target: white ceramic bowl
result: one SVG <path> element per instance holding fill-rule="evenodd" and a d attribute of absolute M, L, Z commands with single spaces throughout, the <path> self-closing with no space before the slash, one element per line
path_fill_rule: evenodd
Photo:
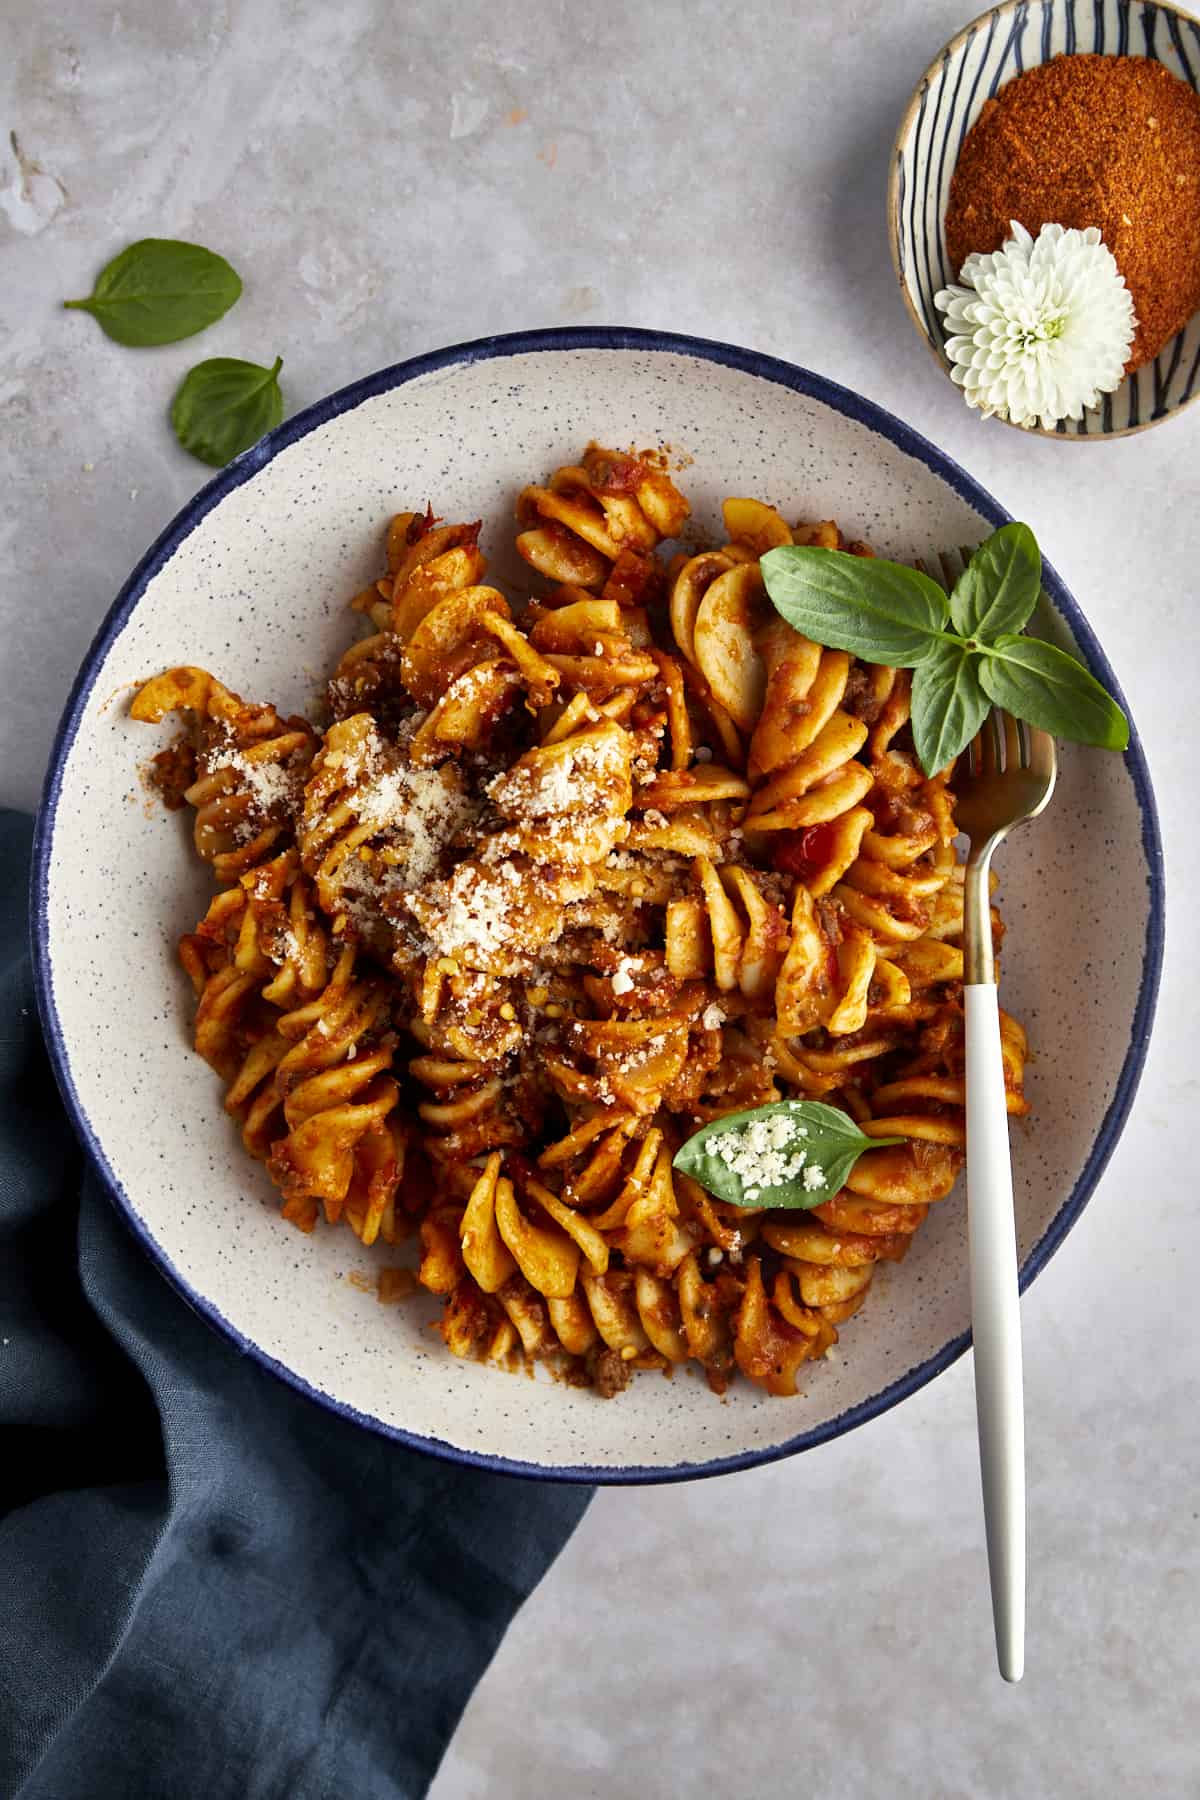
<path fill-rule="evenodd" d="M 1160 63 L 1195 89 L 1200 79 L 1200 21 L 1180 8 L 1154 0 L 1003 0 L 960 31 L 933 60 L 914 92 L 897 133 L 889 175 L 888 224 L 893 262 L 909 317 L 946 376 L 950 374 L 942 322 L 932 301 L 935 292 L 958 278 L 945 253 L 944 224 L 953 173 L 962 142 L 990 97 L 1022 72 L 1065 53 L 1145 56 Z M 1163 421 L 1200 396 L 1200 312 L 1149 363 L 1125 378 L 1118 389 L 1078 421 L 1062 421 L 1055 429 L 1035 428 L 1040 434 L 1074 442 L 1126 436 Z"/>
<path fill-rule="evenodd" d="M 131 684 L 177 661 L 205 665 L 240 692 L 300 711 L 357 627 L 344 602 L 377 571 L 386 516 L 429 500 L 448 518 L 481 516 L 502 575 L 518 487 L 573 459 L 591 436 L 617 445 L 667 442 L 694 459 L 682 477 L 701 527 L 716 532 L 723 495 L 761 495 L 792 517 L 829 517 L 901 560 L 980 539 L 1007 515 L 957 467 L 889 414 L 819 377 L 745 350 L 647 332 L 586 329 L 505 337 L 436 353 L 371 376 L 287 422 L 200 492 L 141 561 L 106 619 L 73 690 L 54 751 L 36 847 L 35 935 L 41 1009 L 62 1087 L 78 1129 L 133 1231 L 194 1306 L 245 1350 L 317 1400 L 413 1445 L 490 1467 L 586 1480 L 661 1480 L 729 1470 L 801 1449 L 847 1430 L 913 1392 L 966 1348 L 968 1323 L 962 1191 L 935 1208 L 904 1264 L 885 1268 L 831 1360 L 810 1371 L 802 1398 L 770 1399 L 746 1384 L 718 1401 L 699 1378 L 642 1375 L 613 1403 L 548 1379 L 526 1380 L 453 1359 L 428 1327 L 432 1302 L 383 1307 L 346 1277 L 372 1264 L 348 1230 L 321 1229 L 308 1238 L 283 1223 L 267 1175 L 246 1157 L 222 1106 L 218 1080 L 190 1048 L 191 995 L 174 947 L 205 906 L 210 878 L 191 853 L 187 820 L 148 802 L 137 773 L 161 739 L 126 717 Z M 1019 1237 L 1026 1281 L 1047 1261 L 1084 1205 L 1119 1134 L 1145 1056 L 1163 935 L 1160 849 L 1148 776 L 1137 739 L 1125 758 L 1066 748 L 1053 809 L 1003 852 L 1001 899 L 1008 926 L 1003 998 L 1031 1030 L 1033 1120 L 1014 1132 Z M 1078 609 L 1048 571 L 1057 627 L 1111 687 L 1114 678 Z"/>

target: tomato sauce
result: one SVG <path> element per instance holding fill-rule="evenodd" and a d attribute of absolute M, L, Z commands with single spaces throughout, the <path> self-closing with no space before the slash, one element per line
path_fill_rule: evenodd
<path fill-rule="evenodd" d="M 775 836 L 771 853 L 772 865 L 781 872 L 790 874 L 806 883 L 823 868 L 832 854 L 835 838 L 835 821 L 829 821 L 801 830 L 784 831 Z"/>

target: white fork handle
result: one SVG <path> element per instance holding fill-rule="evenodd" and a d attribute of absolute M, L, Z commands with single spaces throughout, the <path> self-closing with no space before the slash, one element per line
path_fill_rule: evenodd
<path fill-rule="evenodd" d="M 1016 1243 L 1009 1142 L 996 985 L 991 982 L 965 986 L 967 1167 L 970 1280 L 977 1416 L 985 1522 L 997 1654 L 1001 1675 L 1009 1682 L 1020 1681 L 1024 1668 L 1025 1600 L 1025 1490 L 1022 1364 Z"/>

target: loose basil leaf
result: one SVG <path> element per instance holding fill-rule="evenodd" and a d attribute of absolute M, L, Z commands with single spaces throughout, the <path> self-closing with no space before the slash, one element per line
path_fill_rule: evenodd
<path fill-rule="evenodd" d="M 184 450 L 218 468 L 258 441 L 265 432 L 281 422 L 284 406 L 277 378 L 283 362 L 279 357 L 271 368 L 236 359 L 218 358 L 200 363 L 190 370 L 177 392 L 171 410 L 171 423 Z"/>
<path fill-rule="evenodd" d="M 690 1176 L 717 1199 L 736 1206 L 753 1208 L 810 1209 L 833 1197 L 843 1186 L 858 1157 L 866 1150 L 904 1142 L 900 1137 L 867 1137 L 845 1112 L 820 1102 L 786 1100 L 724 1116 L 706 1125 L 685 1142 L 673 1159 L 675 1168 Z M 774 1176 L 771 1180 L 755 1179 L 755 1170 Z"/>
<path fill-rule="evenodd" d="M 881 559 L 858 557 L 847 553 L 806 546 L 783 546 L 767 552 L 760 564 L 767 592 L 776 608 L 794 628 L 820 644 L 849 652 L 867 661 L 890 666 L 915 667 L 938 642 L 948 617 L 949 601 L 940 586 L 919 571 Z"/>
<path fill-rule="evenodd" d="M 149 238 L 132 243 L 99 273 L 91 297 L 63 302 L 66 308 L 90 311 L 110 337 L 127 346 L 140 347 L 167 344 L 193 335 L 219 319 L 238 300 L 243 288 L 238 274 L 225 259 L 198 245 L 175 240 Z"/>
<path fill-rule="evenodd" d="M 1041 558 L 1037 542 L 1029 526 L 1012 521 L 994 532 L 974 553 L 950 596 L 950 613 L 954 630 L 963 637 L 990 640 L 1002 633 L 1019 633 L 1030 617 L 1039 596 L 1041 580 Z"/>
<path fill-rule="evenodd" d="M 1016 716 L 1057 736 L 1109 749 L 1124 750 L 1129 742 L 1129 725 L 1123 712 L 1090 673 L 1075 659 L 1044 640 L 1022 636 L 1001 635 L 980 654 L 979 679 L 990 699 Z"/>
<path fill-rule="evenodd" d="M 954 642 L 939 643 L 914 672 L 911 703 L 911 726 L 917 758 L 927 775 L 935 775 L 957 757 L 977 733 L 992 704 L 980 683 L 978 665 L 980 657 Z"/>

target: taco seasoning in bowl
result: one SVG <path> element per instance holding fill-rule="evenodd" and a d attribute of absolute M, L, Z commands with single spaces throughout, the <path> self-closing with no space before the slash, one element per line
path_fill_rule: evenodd
<path fill-rule="evenodd" d="M 957 274 L 973 253 L 996 253 L 1010 237 L 1013 220 L 1035 237 L 1048 223 L 1081 230 L 1097 228 L 1129 290 L 1137 320 L 1126 371 L 1152 360 L 1200 308 L 1200 95 L 1161 64 L 1144 56 L 1062 55 L 1015 78 L 987 103 L 965 139 L 952 179 L 944 231 L 949 262 Z"/>
<path fill-rule="evenodd" d="M 1072 0 L 999 0 L 947 42 L 916 85 L 897 130 L 888 185 L 889 243 L 902 300 L 929 353 L 980 416 L 1067 441 L 1094 441 L 1141 431 L 1200 401 L 1200 22 L 1165 0 L 1096 0 L 1086 9 Z"/>

